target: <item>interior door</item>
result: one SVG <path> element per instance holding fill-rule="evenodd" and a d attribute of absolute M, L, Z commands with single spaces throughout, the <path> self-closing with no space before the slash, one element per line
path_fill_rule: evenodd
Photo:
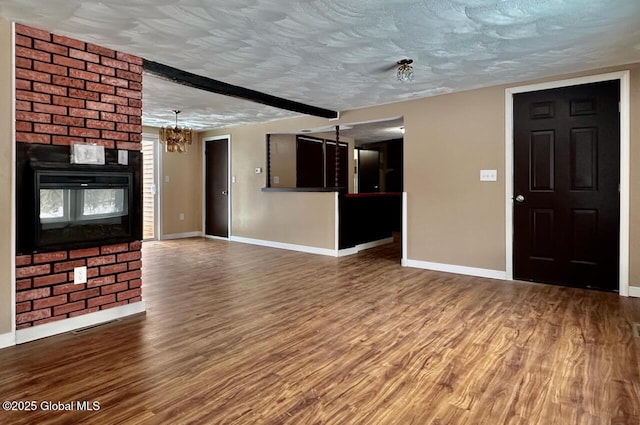
<path fill-rule="evenodd" d="M 206 141 L 205 150 L 206 163 L 205 178 L 206 185 L 205 192 L 206 198 L 205 227 L 206 235 L 222 237 L 228 237 L 228 219 L 229 215 L 228 204 L 229 189 L 228 184 L 228 139 L 219 139 L 221 140 Z"/>
<path fill-rule="evenodd" d="M 380 192 L 380 153 L 378 150 L 366 149 L 358 149 L 358 180 L 359 193 L 365 193 Z"/>
<path fill-rule="evenodd" d="M 619 203 L 620 147 L 619 122 L 619 80 L 514 95 L 514 278 L 548 283 L 613 290 L 618 290 L 619 258 Z"/>

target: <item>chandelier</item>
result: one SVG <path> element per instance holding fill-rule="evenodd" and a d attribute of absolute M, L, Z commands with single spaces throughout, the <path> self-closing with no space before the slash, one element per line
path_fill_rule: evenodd
<path fill-rule="evenodd" d="M 413 60 L 411 59 L 403 59 L 397 62 L 398 67 L 396 75 L 398 80 L 402 82 L 409 81 L 413 80 L 414 71 L 412 66 Z"/>
<path fill-rule="evenodd" d="M 173 110 L 176 116 L 176 122 L 175 127 L 162 127 L 160 130 L 160 142 L 164 144 L 166 152 L 176 152 L 181 153 L 187 151 L 187 145 L 192 145 L 192 130 L 188 128 L 184 128 L 178 127 L 178 114 L 182 111 L 178 110 Z"/>

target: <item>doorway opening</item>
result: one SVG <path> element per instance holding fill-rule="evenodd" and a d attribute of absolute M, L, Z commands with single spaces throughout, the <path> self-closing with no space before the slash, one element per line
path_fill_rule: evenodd
<path fill-rule="evenodd" d="M 160 225 L 159 192 L 158 188 L 159 182 L 159 169 L 161 160 L 158 147 L 159 143 L 158 137 L 150 134 L 143 134 L 142 147 L 142 163 L 143 171 L 142 176 L 143 206 L 143 240 L 156 240 L 160 239 Z"/>

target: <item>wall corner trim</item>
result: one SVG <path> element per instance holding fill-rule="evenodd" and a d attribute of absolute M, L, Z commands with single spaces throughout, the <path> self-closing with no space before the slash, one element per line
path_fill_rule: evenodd
<path fill-rule="evenodd" d="M 0 334 L 0 349 L 5 348 L 16 345 L 16 338 L 15 334 L 12 332 L 10 333 Z"/>
<path fill-rule="evenodd" d="M 338 256 L 338 252 L 334 249 L 330 249 L 307 246 L 263 240 L 234 236 L 229 237 L 230 241 L 262 246 L 295 251 L 322 255 L 336 257 Z"/>
<path fill-rule="evenodd" d="M 176 233 L 170 234 L 166 234 L 161 236 L 161 240 L 169 240 L 180 239 L 196 237 L 202 237 L 203 233 L 199 231 L 193 231 L 195 232 Z"/>
<path fill-rule="evenodd" d="M 636 286 L 629 286 L 629 290 L 628 295 L 631 297 L 640 297 L 640 287 Z"/>
<path fill-rule="evenodd" d="M 107 322 L 132 315 L 145 312 L 146 306 L 144 301 L 134 303 L 82 315 L 60 321 L 40 325 L 16 331 L 15 339 L 17 344 L 24 343 L 43 338 Z"/>
<path fill-rule="evenodd" d="M 422 261 L 407 259 L 405 261 L 407 267 L 411 267 L 429 270 L 460 274 L 502 280 L 507 280 L 507 275 L 506 271 L 503 271 L 487 269 L 447 264 Z"/>

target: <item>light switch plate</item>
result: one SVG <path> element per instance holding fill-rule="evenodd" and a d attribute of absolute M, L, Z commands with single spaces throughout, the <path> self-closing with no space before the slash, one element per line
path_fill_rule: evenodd
<path fill-rule="evenodd" d="M 258 174 L 260 174 L 262 172 L 262 168 L 260 167 L 256 167 L 255 169 L 255 173 Z"/>
<path fill-rule="evenodd" d="M 273 179 L 273 183 L 275 184 L 279 184 L 279 176 L 274 176 Z"/>
<path fill-rule="evenodd" d="M 74 270 L 74 284 L 83 284 L 87 282 L 87 268 L 86 266 L 83 266 L 79 267 L 75 267 Z"/>
<path fill-rule="evenodd" d="M 497 170 L 480 170 L 480 181 L 497 181 Z"/>
<path fill-rule="evenodd" d="M 236 183 L 236 176 L 232 176 L 232 183 Z"/>

